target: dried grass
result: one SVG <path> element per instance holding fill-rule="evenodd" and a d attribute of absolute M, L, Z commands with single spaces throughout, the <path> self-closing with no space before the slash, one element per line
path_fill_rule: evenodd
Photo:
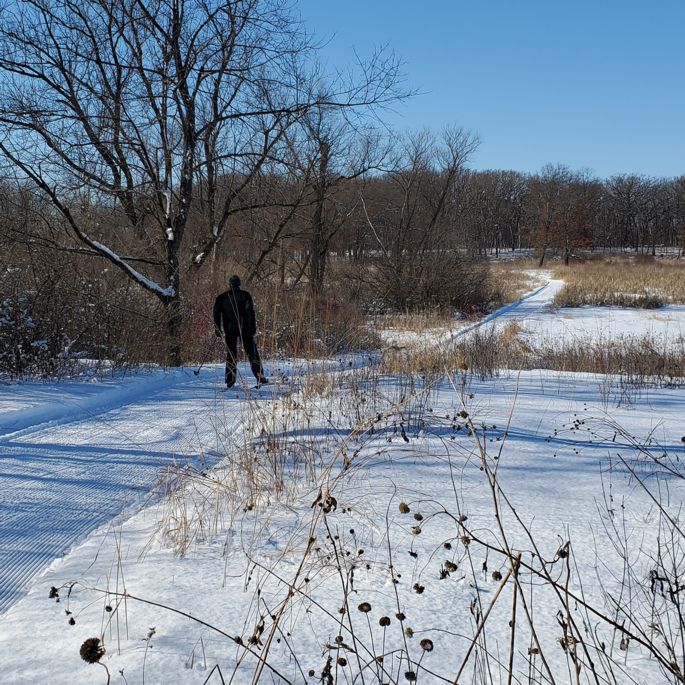
<path fill-rule="evenodd" d="M 420 312 L 393 313 L 376 316 L 373 321 L 374 328 L 381 330 L 392 329 L 397 331 L 421 334 L 428 331 L 449 329 L 454 322 L 454 317 L 450 315 L 443 310 L 434 309 Z"/>
<path fill-rule="evenodd" d="M 685 270 L 681 262 L 673 260 L 657 260 L 642 257 L 640 259 L 616 256 L 609 259 L 595 260 L 574 264 L 568 267 L 561 266 L 555 267 L 555 277 L 562 279 L 567 283 L 555 298 L 554 305 L 561 307 L 576 307 L 586 305 L 602 306 L 609 305 L 625 307 L 650 308 L 657 308 L 665 304 L 685 304 Z"/>
<path fill-rule="evenodd" d="M 499 306 L 516 301 L 528 291 L 544 282 L 539 272 L 536 259 L 526 259 L 495 261 L 490 262 L 490 276 L 493 287 L 493 300 Z"/>

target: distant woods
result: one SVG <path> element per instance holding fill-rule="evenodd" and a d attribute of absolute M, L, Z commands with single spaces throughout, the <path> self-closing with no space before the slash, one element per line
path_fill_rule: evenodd
<path fill-rule="evenodd" d="M 403 85 L 398 59 L 384 50 L 373 54 L 348 73 L 326 72 L 318 63 L 316 46 L 281 0 L 140 0 L 21 2 L 0 8 L 0 348 L 21 367 L 54 363 L 55 355 L 165 360 L 174 365 L 197 354 L 209 323 L 206 305 L 235 271 L 255 293 L 276 347 L 296 349 L 304 328 L 327 347 L 345 346 L 331 322 L 337 318 L 341 328 L 368 312 L 436 308 L 473 313 L 491 306 L 492 294 L 483 255 L 532 248 L 542 265 L 551 254 L 569 261 L 578 249 L 623 248 L 654 254 L 658 246 L 682 249 L 685 239 L 685 179 L 655 179 L 627 174 L 604 180 L 560 166 L 548 166 L 533 176 L 510 171 L 475 172 L 468 167 L 478 146 L 477 136 L 454 125 L 441 132 L 389 133 L 380 120 L 384 108 L 412 95 Z"/>

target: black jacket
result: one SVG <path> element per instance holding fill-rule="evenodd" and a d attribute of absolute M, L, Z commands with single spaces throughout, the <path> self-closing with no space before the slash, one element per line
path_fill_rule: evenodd
<path fill-rule="evenodd" d="M 253 302 L 250 294 L 236 286 L 219 295 L 214 302 L 213 317 L 216 328 L 226 333 L 230 332 L 253 336 L 256 331 L 256 323 Z"/>

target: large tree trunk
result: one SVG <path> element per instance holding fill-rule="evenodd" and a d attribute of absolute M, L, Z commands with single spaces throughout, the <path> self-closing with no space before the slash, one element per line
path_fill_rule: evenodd
<path fill-rule="evenodd" d="M 180 298 L 178 295 L 166 303 L 166 330 L 168 338 L 167 345 L 167 364 L 172 367 L 177 367 L 181 365 L 183 361 L 182 352 L 182 337 L 183 317 Z"/>
<path fill-rule="evenodd" d="M 538 268 L 542 268 L 544 264 L 545 256 L 546 258 L 546 246 L 542 246 L 540 257 L 538 263 Z"/>
<path fill-rule="evenodd" d="M 325 215 L 325 205 L 327 186 L 327 179 L 329 156 L 329 145 L 322 141 L 320 148 L 319 176 L 316 187 L 316 201 L 311 230 L 309 271 L 310 277 L 310 286 L 313 296 L 318 297 L 322 294 L 328 247 L 328 238 L 326 234 Z"/>

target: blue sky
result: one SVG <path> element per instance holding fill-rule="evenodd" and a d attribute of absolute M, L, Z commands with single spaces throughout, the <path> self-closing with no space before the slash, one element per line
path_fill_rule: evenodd
<path fill-rule="evenodd" d="M 624 171 L 656 176 L 685 175 L 685 0 L 451 0 L 394 0 L 297 0 L 297 6 L 306 25 L 321 39 L 330 38 L 323 51 L 328 63 L 343 66 L 353 60 L 353 50 L 367 56 L 376 46 L 389 44 L 404 61 L 407 84 L 423 91 L 389 117 L 392 127 L 411 130 L 425 126 L 435 129 L 454 123 L 476 131 L 483 141 L 473 160 L 473 167 L 536 171 L 546 163 L 564 163 L 576 169 L 587 167 L 604 178 Z"/>

